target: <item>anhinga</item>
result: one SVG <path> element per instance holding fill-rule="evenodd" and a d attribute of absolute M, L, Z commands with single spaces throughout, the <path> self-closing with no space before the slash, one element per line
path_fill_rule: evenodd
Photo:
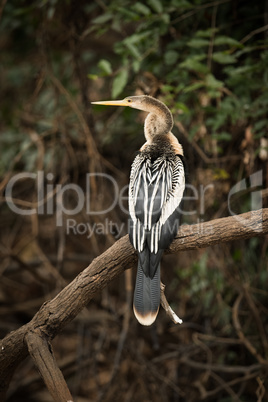
<path fill-rule="evenodd" d="M 131 96 L 119 101 L 109 101 L 91 102 L 95 104 L 119 106 L 127 106 L 150 113 L 145 119 L 144 130 L 146 142 L 141 148 L 139 153 L 134 160 L 131 169 L 129 188 L 129 212 L 130 216 L 129 235 L 132 245 L 138 252 L 138 266 L 133 306 L 136 318 L 142 325 L 151 325 L 155 320 L 159 309 L 160 299 L 160 260 L 164 250 L 169 246 L 178 231 L 179 223 L 179 207 L 182 200 L 185 184 L 185 179 L 183 159 L 183 149 L 177 139 L 171 132 L 173 125 L 173 118 L 169 109 L 160 101 L 150 96 L 144 95 L 140 96 Z"/>

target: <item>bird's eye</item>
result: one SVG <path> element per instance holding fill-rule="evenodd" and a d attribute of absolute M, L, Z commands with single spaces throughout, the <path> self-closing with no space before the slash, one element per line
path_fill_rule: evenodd
<path fill-rule="evenodd" d="M 129 103 L 131 103 L 131 100 L 129 99 L 126 101 Z"/>

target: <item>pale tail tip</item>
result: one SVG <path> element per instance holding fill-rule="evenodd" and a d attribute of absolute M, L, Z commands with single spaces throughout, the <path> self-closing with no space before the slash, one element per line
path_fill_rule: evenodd
<path fill-rule="evenodd" d="M 148 326 L 152 325 L 156 319 L 158 312 L 159 308 L 156 312 L 153 312 L 151 311 L 146 314 L 143 314 L 143 315 L 136 310 L 134 306 L 133 308 L 134 312 L 136 318 L 141 325 Z"/>

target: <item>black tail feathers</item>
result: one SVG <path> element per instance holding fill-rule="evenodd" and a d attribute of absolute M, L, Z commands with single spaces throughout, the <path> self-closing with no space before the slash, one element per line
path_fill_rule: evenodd
<path fill-rule="evenodd" d="M 155 320 L 157 316 L 159 308 L 160 302 L 160 262 L 158 265 L 153 277 L 145 275 L 139 260 L 136 279 L 136 283 L 134 295 L 134 300 L 133 305 L 134 313 L 138 321 L 143 325 L 151 325 Z"/>

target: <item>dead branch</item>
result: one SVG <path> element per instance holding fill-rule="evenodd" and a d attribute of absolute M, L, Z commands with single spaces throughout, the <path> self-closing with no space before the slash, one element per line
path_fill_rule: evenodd
<path fill-rule="evenodd" d="M 61 399 L 51 392 L 55 385 L 51 384 L 50 391 L 55 401 L 70 400 L 70 395 L 64 380 L 61 376 L 49 349 L 43 348 L 43 353 L 39 349 L 40 360 L 33 348 L 38 347 L 38 339 L 42 341 L 40 347 L 48 344 L 62 329 L 66 325 L 75 318 L 78 313 L 87 305 L 94 295 L 125 270 L 136 266 L 137 258 L 135 251 L 131 245 L 127 235 L 117 242 L 99 257 L 95 258 L 89 266 L 83 271 L 53 299 L 43 304 L 41 308 L 29 323 L 7 335 L 0 343 L 0 400 L 4 401 L 10 381 L 18 365 L 30 352 L 43 376 L 46 384 L 48 380 L 47 376 L 58 379 L 57 386 L 65 390 L 65 399 Z M 172 253 L 206 247 L 216 244 L 254 237 L 263 235 L 268 233 L 268 208 L 231 217 L 218 219 L 208 222 L 194 225 L 182 226 L 167 252 Z M 48 373 L 41 366 L 40 359 L 50 363 Z"/>
<path fill-rule="evenodd" d="M 55 401 L 62 402 L 71 401 L 73 400 L 67 385 L 61 371 L 58 366 L 54 357 L 51 344 L 48 341 L 46 337 L 43 337 L 41 332 L 34 331 L 36 332 L 29 331 L 26 336 L 25 340 L 27 344 L 30 356 L 31 356 L 43 379 L 50 393 Z"/>
<path fill-rule="evenodd" d="M 160 287 L 161 285 L 161 304 L 163 308 L 172 321 L 176 324 L 182 324 L 183 322 L 183 320 L 177 316 L 177 315 L 172 309 L 167 301 L 164 291 L 165 291 L 165 285 L 161 282 Z"/>
<path fill-rule="evenodd" d="M 258 353 L 256 349 L 249 340 L 243 333 L 239 319 L 239 306 L 243 298 L 243 294 L 241 293 L 240 293 L 236 300 L 234 304 L 232 316 L 233 316 L 233 322 L 238 336 L 241 341 L 249 351 L 252 355 L 256 357 L 260 364 L 267 364 L 267 360 L 266 360 Z"/>

